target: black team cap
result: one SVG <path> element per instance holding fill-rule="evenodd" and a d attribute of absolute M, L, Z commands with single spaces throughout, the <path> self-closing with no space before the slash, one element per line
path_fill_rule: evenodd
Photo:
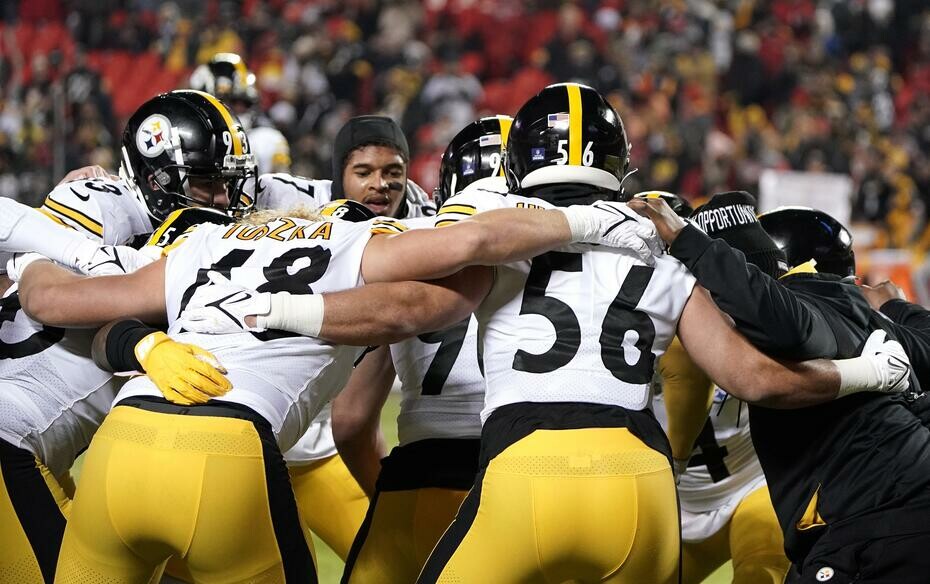
<path fill-rule="evenodd" d="M 753 264 L 769 275 L 776 278 L 787 272 L 788 268 L 786 255 L 762 227 L 756 217 L 754 196 L 744 191 L 732 191 L 713 195 L 707 203 L 697 208 L 691 216 L 691 220 L 711 237 L 723 240 L 733 247 L 744 253 L 748 262 Z"/>
<path fill-rule="evenodd" d="M 334 199 L 343 197 L 343 172 L 349 154 L 357 148 L 371 144 L 391 146 L 399 152 L 405 163 L 409 161 L 409 148 L 406 138 L 398 125 L 390 118 L 384 116 L 366 115 L 352 118 L 348 120 L 338 133 L 334 141 L 332 162 L 333 174 L 333 181 L 332 190 Z"/>

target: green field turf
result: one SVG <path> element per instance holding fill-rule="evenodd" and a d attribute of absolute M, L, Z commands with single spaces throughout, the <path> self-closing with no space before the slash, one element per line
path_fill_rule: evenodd
<path fill-rule="evenodd" d="M 314 536 L 315 550 L 320 584 L 338 584 L 343 570 L 343 562 L 321 541 Z M 398 414 L 400 397 L 398 392 L 393 392 L 389 397 L 382 414 L 382 429 L 389 448 L 397 444 L 396 418 Z M 725 584 L 731 581 L 732 575 L 731 565 L 727 563 L 707 579 L 703 584 Z M 79 457 L 71 471 L 76 480 L 79 478 L 83 457 Z"/>

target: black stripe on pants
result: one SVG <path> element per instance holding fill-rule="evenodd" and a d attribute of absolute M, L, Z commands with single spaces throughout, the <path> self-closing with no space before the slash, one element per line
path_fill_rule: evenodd
<path fill-rule="evenodd" d="M 369 533 L 375 512 L 381 490 L 377 487 L 371 500 L 363 522 L 358 531 L 349 552 L 346 562 L 343 575 L 341 580 L 341 584 L 348 584 L 351 577 L 351 573 L 365 543 Z"/>
<path fill-rule="evenodd" d="M 37 561 L 46 584 L 52 584 L 65 528 L 66 521 L 37 465 L 35 456 L 0 439 L 0 472 L 19 522 L 29 542 Z"/>
<path fill-rule="evenodd" d="M 486 469 L 482 469 L 476 477 L 474 486 L 464 500 L 455 519 L 436 545 L 423 568 L 416 584 L 432 584 L 436 582 L 446 565 L 465 537 L 475 520 L 480 503 L 481 491 Z"/>

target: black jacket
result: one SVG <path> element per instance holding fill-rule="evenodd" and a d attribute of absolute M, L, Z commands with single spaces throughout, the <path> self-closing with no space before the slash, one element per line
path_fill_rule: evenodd
<path fill-rule="evenodd" d="M 847 541 L 930 530 L 930 432 L 911 411 L 907 397 L 874 393 L 860 393 L 816 406 L 792 410 L 776 410 L 750 405 L 751 434 L 785 538 L 786 553 L 793 562 L 802 563 L 813 545 L 827 532 L 844 532 Z M 856 357 L 870 332 L 880 327 L 904 345 L 915 371 L 911 385 L 930 387 L 930 333 L 899 325 L 873 311 L 857 286 L 826 274 L 799 274 L 777 281 L 747 263 L 742 253 L 688 225 L 674 242 L 669 253 L 683 262 L 710 293 L 719 307 L 733 318 L 739 331 L 763 352 L 786 359 L 841 358 Z M 807 526 L 800 520 L 815 507 L 826 525 Z"/>

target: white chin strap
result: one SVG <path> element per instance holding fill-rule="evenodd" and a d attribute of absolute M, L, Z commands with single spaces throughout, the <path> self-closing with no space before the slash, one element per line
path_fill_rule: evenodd
<path fill-rule="evenodd" d="M 621 181 L 615 176 L 606 171 L 596 168 L 572 165 L 556 165 L 543 167 L 528 173 L 521 182 L 521 188 L 525 189 L 537 186 L 561 183 L 582 183 L 614 191 L 620 191 Z"/>

